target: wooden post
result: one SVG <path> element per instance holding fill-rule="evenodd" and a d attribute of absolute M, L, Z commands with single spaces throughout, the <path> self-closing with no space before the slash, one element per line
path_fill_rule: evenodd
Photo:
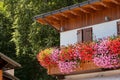
<path fill-rule="evenodd" d="M 2 80 L 3 76 L 2 74 L 2 70 L 0 68 L 0 80 Z"/>

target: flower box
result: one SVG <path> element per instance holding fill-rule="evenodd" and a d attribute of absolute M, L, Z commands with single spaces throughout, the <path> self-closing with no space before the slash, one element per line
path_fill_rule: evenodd
<path fill-rule="evenodd" d="M 80 74 L 85 73 L 86 73 L 98 71 L 101 71 L 101 68 L 97 66 L 91 61 L 90 62 L 88 61 L 89 62 L 84 62 L 80 63 L 80 64 L 73 72 L 66 74 L 65 74 L 61 72 L 60 71 L 57 65 L 55 66 L 48 66 L 50 67 L 46 70 L 48 70 L 48 74 L 51 75 L 66 75 L 75 74 L 82 73 Z"/>

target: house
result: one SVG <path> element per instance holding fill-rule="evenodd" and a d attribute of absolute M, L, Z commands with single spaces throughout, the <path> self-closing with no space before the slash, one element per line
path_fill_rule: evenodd
<path fill-rule="evenodd" d="M 14 69 L 16 68 L 20 68 L 21 66 L 21 65 L 8 57 L 1 53 L 0 54 L 0 80 L 20 80 L 18 78 L 14 76 Z"/>
<path fill-rule="evenodd" d="M 35 16 L 34 19 L 41 24 L 46 25 L 50 25 L 54 28 L 60 32 L 60 44 L 61 46 L 64 45 L 72 44 L 80 42 L 84 42 L 96 40 L 97 39 L 106 37 L 116 35 L 120 35 L 120 0 L 87 0 L 83 2 L 62 8 L 61 9 L 46 13 Z M 116 70 L 115 72 L 114 70 L 112 71 L 102 72 L 85 74 L 81 74 L 65 76 L 66 79 L 64 80 L 80 80 L 80 79 L 84 80 L 120 80 L 119 74 L 120 72 L 120 70 Z M 87 78 L 87 77 L 91 77 L 88 79 Z"/>

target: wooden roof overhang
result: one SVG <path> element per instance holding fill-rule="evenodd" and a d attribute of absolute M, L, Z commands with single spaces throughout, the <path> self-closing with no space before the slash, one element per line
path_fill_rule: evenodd
<path fill-rule="evenodd" d="M 20 80 L 20 79 L 6 72 L 3 72 L 3 77 L 7 78 L 11 80 Z"/>
<path fill-rule="evenodd" d="M 81 3 L 76 4 L 69 6 L 68 6 L 64 8 L 59 9 L 57 10 L 42 14 L 35 16 L 34 19 L 35 20 L 40 23 L 44 25 L 50 25 L 52 26 L 59 31 L 62 31 L 62 28 L 64 28 L 65 24 L 60 22 L 64 21 L 63 22 L 66 20 L 73 18 L 75 18 L 77 16 L 84 15 L 82 14 L 92 13 L 98 11 L 99 11 L 105 8 L 109 8 L 112 7 L 113 3 L 115 5 L 120 5 L 120 0 L 88 0 L 86 1 L 85 1 Z"/>
<path fill-rule="evenodd" d="M 8 57 L 1 53 L 0 54 L 0 69 L 2 69 L 7 70 L 21 67 L 21 65 Z"/>

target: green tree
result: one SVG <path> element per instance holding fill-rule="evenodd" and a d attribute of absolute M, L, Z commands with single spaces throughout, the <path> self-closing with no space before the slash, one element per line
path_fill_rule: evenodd
<path fill-rule="evenodd" d="M 17 56 L 17 60 L 22 66 L 22 68 L 18 70 L 17 69 L 16 75 L 22 80 L 53 80 L 51 79 L 56 80 L 52 77 L 47 75 L 46 70 L 41 67 L 38 63 L 36 59 L 36 54 L 41 50 L 47 47 L 50 47 L 59 46 L 59 33 L 54 29 L 49 26 L 44 26 L 39 24 L 32 20 L 34 16 L 42 13 L 51 11 L 63 7 L 76 3 L 81 0 L 76 1 L 78 0 L 6 0 L 4 1 L 5 5 L 5 8 L 7 12 L 7 15 L 11 18 L 12 24 L 12 28 L 14 31 L 12 37 L 12 41 L 15 43 Z"/>
<path fill-rule="evenodd" d="M 13 31 L 12 27 L 11 29 L 12 24 L 11 20 L 7 17 L 6 16 L 4 11 L 2 10 L 0 10 L 1 11 L 0 14 L 0 52 L 1 52 L 8 56 L 12 58 L 15 58 L 15 54 L 16 50 L 15 52 L 15 46 L 14 42 L 11 41 L 12 37 L 12 34 L 11 34 Z"/>

